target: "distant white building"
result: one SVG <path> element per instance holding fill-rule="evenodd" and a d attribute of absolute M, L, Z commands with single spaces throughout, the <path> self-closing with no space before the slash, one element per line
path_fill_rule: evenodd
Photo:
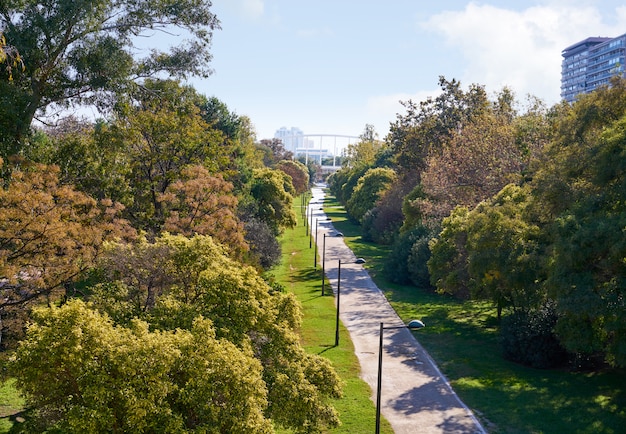
<path fill-rule="evenodd" d="M 275 132 L 274 138 L 281 139 L 282 142 L 285 149 L 292 152 L 295 156 L 297 149 L 305 147 L 305 143 L 303 131 L 296 127 L 292 127 L 289 129 L 286 127 L 282 127 Z"/>

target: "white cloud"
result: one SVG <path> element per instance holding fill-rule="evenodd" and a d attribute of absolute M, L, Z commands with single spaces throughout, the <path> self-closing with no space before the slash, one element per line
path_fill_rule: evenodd
<path fill-rule="evenodd" d="M 527 94 L 539 96 L 550 104 L 559 101 L 561 53 L 564 48 L 590 36 L 620 36 L 626 27 L 626 7 L 616 8 L 616 21 L 611 27 L 604 24 L 600 13 L 594 7 L 571 7 L 564 4 L 530 7 L 520 12 L 471 2 L 462 11 L 447 11 L 433 16 L 421 25 L 424 29 L 441 34 L 446 44 L 459 50 L 466 67 L 461 80 L 464 85 L 474 83 L 485 85 L 488 91 L 496 91 L 507 85 L 521 97 Z"/>
<path fill-rule="evenodd" d="M 265 11 L 265 7 L 264 0 L 214 0 L 215 5 L 235 13 L 245 19 L 252 20 L 256 20 L 262 17 Z"/>
<path fill-rule="evenodd" d="M 264 0 L 242 0 L 241 5 L 241 10 L 246 18 L 256 19 L 260 18 L 264 12 Z"/>

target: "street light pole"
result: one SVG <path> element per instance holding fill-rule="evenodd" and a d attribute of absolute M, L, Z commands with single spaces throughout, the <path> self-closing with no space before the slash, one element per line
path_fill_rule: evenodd
<path fill-rule="evenodd" d="M 339 260 L 338 263 L 337 289 L 337 297 L 336 304 L 337 302 L 336 311 L 336 320 L 335 341 L 335 347 L 339 346 L 339 328 L 340 306 L 340 293 L 341 271 L 341 260 Z"/>
<path fill-rule="evenodd" d="M 307 203 L 307 199 L 305 197 L 304 204 L 305 208 L 303 218 L 305 218 L 304 223 L 305 230 L 305 234 L 308 233 L 308 223 L 309 207 Z"/>
<path fill-rule="evenodd" d="M 383 336 L 384 330 L 407 328 L 411 330 L 423 328 L 425 326 L 423 322 L 419 320 L 411 320 L 407 325 L 397 326 L 391 326 L 385 327 L 383 322 L 380 323 L 379 340 L 379 348 L 378 371 L 377 387 L 376 406 L 376 424 L 375 433 L 380 434 L 380 423 L 381 401 L 382 375 L 383 345 Z"/>
<path fill-rule="evenodd" d="M 318 229 L 318 218 L 316 218 L 315 221 L 315 238 L 314 261 L 314 268 L 318 267 L 317 266 L 317 251 Z"/>
<path fill-rule="evenodd" d="M 327 234 L 325 232 L 323 235 L 323 244 L 322 265 L 322 296 L 325 296 L 325 250 L 326 238 Z"/>

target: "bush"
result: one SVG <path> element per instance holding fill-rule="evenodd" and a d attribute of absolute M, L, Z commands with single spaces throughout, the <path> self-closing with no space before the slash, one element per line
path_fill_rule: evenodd
<path fill-rule="evenodd" d="M 383 271 L 388 280 L 395 283 L 406 284 L 411 282 L 408 263 L 412 248 L 415 242 L 422 237 L 428 236 L 429 232 L 427 227 L 419 226 L 411 230 L 400 234 L 392 245 L 392 249 L 383 267 Z"/>
<path fill-rule="evenodd" d="M 281 258 L 281 248 L 279 243 L 271 228 L 264 222 L 258 219 L 253 218 L 245 223 L 245 238 L 250 246 L 250 252 L 264 270 L 266 270 L 279 263 Z"/>
<path fill-rule="evenodd" d="M 369 241 L 384 245 L 391 245 L 395 239 L 402 222 L 400 214 L 400 219 L 393 218 L 397 216 L 390 216 L 389 210 L 378 206 L 366 212 L 361 222 L 362 227 L 361 228 L 362 236 L 364 241 Z"/>
<path fill-rule="evenodd" d="M 427 263 L 430 258 L 431 254 L 429 246 L 429 241 L 432 235 L 428 232 L 423 235 L 418 237 L 413 244 L 409 254 L 407 263 L 410 281 L 418 287 L 427 288 L 431 288 L 430 275 L 428 268 Z"/>
<path fill-rule="evenodd" d="M 567 359 L 567 353 L 560 344 L 553 330 L 557 320 L 556 308 L 550 303 L 537 310 L 517 310 L 503 318 L 501 326 L 501 335 L 504 357 L 509 360 L 534 368 L 545 369 L 563 365 Z"/>

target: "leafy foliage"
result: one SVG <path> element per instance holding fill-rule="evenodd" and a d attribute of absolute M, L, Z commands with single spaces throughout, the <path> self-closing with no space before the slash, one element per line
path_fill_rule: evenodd
<path fill-rule="evenodd" d="M 267 392 L 261 377 L 261 366 L 253 357 L 250 349 L 239 348 L 224 339 L 217 339 L 210 321 L 198 317 L 190 330 L 164 331 L 149 331 L 148 324 L 135 320 L 127 327 L 115 326 L 108 317 L 97 312 L 77 299 L 60 308 L 37 309 L 34 324 L 29 327 L 28 336 L 15 355 L 14 370 L 20 389 L 26 393 L 29 405 L 36 409 L 36 419 L 29 421 L 33 429 L 57 429 L 66 432 L 231 432 L 236 433 L 271 432 L 271 423 L 263 415 Z"/>
<path fill-rule="evenodd" d="M 146 240 L 132 246 L 122 244 L 114 245 L 107 260 L 103 265 L 109 276 L 118 280 L 96 287 L 93 301 L 98 308 L 106 312 L 120 324 L 126 324 L 129 318 L 138 318 L 149 322 L 153 328 L 163 330 L 192 329 L 195 318 L 202 317 L 211 321 L 217 338 L 227 340 L 243 350 L 251 347 L 254 357 L 262 364 L 262 377 L 268 390 L 266 416 L 281 425 L 293 428 L 298 432 L 316 432 L 326 426 L 333 426 L 339 422 L 334 409 L 325 402 L 327 397 L 340 395 L 341 391 L 338 377 L 326 360 L 319 356 L 308 355 L 304 352 L 294 331 L 300 323 L 300 309 L 292 295 L 275 291 L 250 267 L 246 267 L 226 256 L 224 250 L 208 237 L 198 236 L 189 239 L 181 236 L 166 235 L 151 243 Z"/>
<path fill-rule="evenodd" d="M 613 82 L 613 87 L 601 90 L 584 98 L 566 112 L 557 137 L 547 152 L 552 161 L 538 173 L 536 181 L 537 207 L 541 207 L 551 239 L 553 248 L 546 282 L 550 296 L 557 301 L 559 316 L 557 332 L 564 346 L 572 352 L 588 354 L 603 352 L 610 364 L 626 366 L 626 327 L 624 302 L 626 286 L 626 243 L 623 235 L 626 224 L 626 165 L 626 105 L 623 100 L 626 90 L 623 80 Z"/>
<path fill-rule="evenodd" d="M 0 79 L 0 95 L 10 95 L 11 104 L 0 107 L 0 120 L 11 146 L 5 156 L 17 153 L 20 141 L 26 137 L 33 118 L 44 113 L 49 106 L 89 102 L 104 106 L 111 105 L 110 94 L 127 91 L 146 77 L 152 77 L 162 74 L 183 78 L 189 75 L 208 75 L 211 56 L 208 50 L 214 30 L 219 28 L 219 21 L 210 11 L 211 1 L 182 0 L 174 5 L 170 2 L 105 0 L 87 1 L 57 0 L 37 1 L 7 0 L 0 7 L 0 26 L 8 43 L 20 53 L 26 67 L 23 71 L 15 71 L 11 82 Z M 140 59 L 136 37 L 170 32 L 175 29 L 184 32 L 189 36 L 183 44 L 169 47 L 163 42 L 147 51 L 149 55 Z M 3 76 L 9 71 L 1 70 Z"/>
<path fill-rule="evenodd" d="M 298 161 L 288 160 L 282 160 L 277 165 L 277 169 L 282 171 L 291 176 L 293 186 L 295 190 L 295 194 L 300 195 L 309 189 L 309 172 L 306 166 Z"/>
<path fill-rule="evenodd" d="M 375 168 L 367 171 L 363 176 L 359 178 L 356 186 L 346 204 L 346 209 L 354 220 L 361 221 L 366 212 L 374 208 L 377 202 L 384 194 L 396 177 L 394 170 L 389 168 Z"/>
<path fill-rule="evenodd" d="M 296 215 L 292 208 L 293 198 L 295 191 L 290 176 L 279 170 L 275 170 L 266 168 L 254 170 L 251 188 L 251 195 L 255 203 L 248 204 L 252 211 L 248 213 L 257 217 L 268 225 L 276 235 L 280 234 L 286 228 L 295 226 L 296 222 Z"/>
<path fill-rule="evenodd" d="M 501 326 L 501 339 L 505 358 L 534 368 L 544 369 L 562 366 L 567 361 L 567 353 L 560 344 L 554 332 L 554 327 L 558 318 L 554 304 L 549 304 L 537 309 L 518 309 L 503 318 Z"/>
<path fill-rule="evenodd" d="M 403 232 L 398 236 L 392 246 L 392 249 L 385 262 L 383 268 L 386 278 L 395 283 L 408 284 L 412 279 L 412 274 L 419 275 L 418 267 L 422 266 L 414 262 L 409 266 L 414 245 L 421 240 L 430 238 L 430 232 L 425 226 L 420 226 L 409 231 Z M 410 268 L 414 269 L 411 272 Z"/>
<path fill-rule="evenodd" d="M 195 234 L 210 235 L 223 244 L 229 247 L 233 255 L 241 257 L 249 248 L 244 239 L 243 225 L 236 215 L 238 200 L 232 193 L 233 185 L 223 180 L 221 173 L 213 176 L 201 165 L 192 165 L 181 170 L 180 179 L 169 185 L 164 193 L 158 198 L 164 207 L 165 222 L 162 229 L 170 233 L 191 236 Z"/>
<path fill-rule="evenodd" d="M 9 184 L 0 190 L 0 270 L 2 301 L 0 305 L 0 316 L 13 308 L 24 309 L 24 305 L 41 299 L 54 300 L 65 294 L 82 273 L 93 266 L 102 253 L 104 241 L 124 237 L 134 237 L 134 232 L 127 222 L 120 218 L 121 206 L 106 200 L 98 202 L 68 185 L 61 185 L 58 178 L 59 169 L 55 167 L 36 165 L 26 171 L 14 170 Z"/>
<path fill-rule="evenodd" d="M 268 269 L 280 262 L 282 253 L 280 245 L 273 232 L 267 223 L 255 218 L 250 219 L 244 223 L 245 235 L 245 240 L 249 245 L 251 254 L 263 269 Z"/>

